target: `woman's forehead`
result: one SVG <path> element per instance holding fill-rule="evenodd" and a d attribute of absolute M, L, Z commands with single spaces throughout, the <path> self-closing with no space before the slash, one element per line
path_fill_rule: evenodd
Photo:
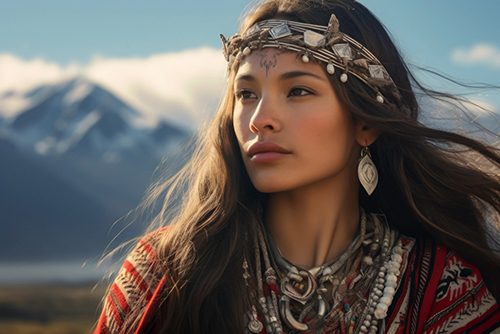
<path fill-rule="evenodd" d="M 244 57 L 241 61 L 235 76 L 235 81 L 249 78 L 249 76 L 256 78 L 269 78 L 277 76 L 278 77 L 287 72 L 308 72 L 324 78 L 326 80 L 326 75 L 320 65 L 314 62 L 305 63 L 297 52 L 282 50 L 275 48 L 263 48 L 265 49 L 255 50 L 249 55 Z"/>

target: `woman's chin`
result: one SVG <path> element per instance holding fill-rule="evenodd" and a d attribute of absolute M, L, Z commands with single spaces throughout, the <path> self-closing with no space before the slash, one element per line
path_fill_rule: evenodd
<path fill-rule="evenodd" d="M 260 192 L 265 193 L 273 193 L 286 191 L 295 188 L 295 186 L 289 183 L 280 182 L 276 180 L 272 180 L 274 181 L 261 181 L 253 182 L 254 187 Z"/>

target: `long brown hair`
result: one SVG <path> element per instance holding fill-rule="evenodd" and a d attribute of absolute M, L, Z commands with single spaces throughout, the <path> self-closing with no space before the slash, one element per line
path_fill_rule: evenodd
<path fill-rule="evenodd" d="M 410 72 L 384 27 L 372 13 L 358 2 L 347 0 L 306 1 L 302 0 L 265 0 L 248 14 L 241 27 L 242 32 L 257 21 L 273 18 L 280 18 L 322 25 L 327 25 L 331 13 L 335 13 L 343 31 L 368 48 L 385 66 L 402 95 L 401 104 L 378 103 L 362 83 L 351 79 L 345 86 L 335 77 L 331 82 L 339 97 L 354 117 L 379 130 L 381 135 L 371 147 L 372 155 L 379 171 L 379 186 L 371 197 L 360 191 L 361 206 L 371 212 L 383 212 L 393 227 L 409 235 L 417 237 L 431 237 L 451 248 L 479 267 L 493 292 L 498 296 L 499 283 L 493 279 L 500 266 L 499 259 L 488 243 L 486 224 L 488 210 L 497 216 L 500 211 L 500 182 L 498 174 L 500 156 L 497 149 L 460 134 L 426 127 L 419 120 L 420 107 L 413 89 L 418 89 L 421 94 L 433 99 L 462 102 L 461 98 L 427 89 L 420 84 Z M 206 131 L 201 135 L 197 150 L 187 165 L 172 179 L 159 183 L 150 193 L 147 203 L 160 199 L 163 205 L 152 226 L 173 224 L 161 239 L 159 248 L 164 271 L 168 279 L 163 301 L 155 319 L 155 326 L 169 333 L 237 333 L 243 330 L 243 315 L 249 304 L 249 297 L 242 278 L 242 259 L 246 255 L 252 269 L 252 238 L 265 197 L 253 187 L 246 173 L 232 126 L 233 95 L 232 90 L 233 71 L 229 76 L 227 89 L 216 116 Z M 180 189 L 181 197 L 179 209 L 171 214 L 174 189 Z M 126 321 L 131 327 L 138 321 L 142 310 L 136 308 Z"/>

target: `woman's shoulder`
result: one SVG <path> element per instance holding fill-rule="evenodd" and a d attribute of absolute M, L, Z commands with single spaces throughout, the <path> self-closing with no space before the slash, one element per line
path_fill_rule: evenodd
<path fill-rule="evenodd" d="M 479 333 L 484 333 L 500 326 L 500 310 L 494 297 L 488 289 L 479 269 L 472 263 L 464 258 L 456 251 L 432 239 L 427 238 L 415 239 L 415 245 L 411 251 L 410 261 L 406 275 L 408 280 L 411 284 L 411 298 L 412 302 L 409 306 L 409 313 L 413 315 L 413 319 L 420 319 L 415 323 L 419 324 L 418 332 L 461 332 L 469 330 Z"/>
<path fill-rule="evenodd" d="M 123 332 L 127 315 L 135 310 L 148 308 L 151 303 L 156 300 L 163 285 L 165 280 L 159 266 L 158 245 L 163 235 L 170 230 L 168 226 L 146 234 L 140 239 L 132 250 L 127 256 L 110 287 L 104 299 L 102 311 L 100 316 L 94 333 L 119 333 Z"/>

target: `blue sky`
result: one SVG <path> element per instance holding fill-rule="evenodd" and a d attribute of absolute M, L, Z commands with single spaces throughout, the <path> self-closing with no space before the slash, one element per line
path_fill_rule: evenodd
<path fill-rule="evenodd" d="M 154 53 L 196 47 L 202 45 L 219 46 L 218 32 L 229 34 L 235 30 L 237 19 L 249 1 L 235 0 L 204 1 L 200 0 L 182 1 L 163 1 L 153 0 L 140 2 L 127 0 L 22 0 L 10 1 L 2 0 L 0 4 L 0 52 L 11 52 L 23 57 L 41 57 L 58 62 L 85 61 L 96 54 L 111 56 L 143 56 Z M 362 0 L 385 24 L 396 38 L 409 57 L 419 62 L 427 62 L 437 67 L 446 66 L 449 60 L 449 54 L 454 48 L 467 47 L 475 43 L 484 42 L 500 46 L 500 21 L 498 17 L 500 2 L 493 0 L 470 1 L 460 0 L 429 1 Z"/>
<path fill-rule="evenodd" d="M 229 35 L 236 30 L 238 18 L 250 1 L 238 0 L 143 1 L 119 0 L 19 0 L 13 1 L 1 0 L 0 5 L 0 54 L 10 54 L 25 60 L 37 58 L 64 66 L 73 63 L 86 64 L 96 57 L 135 58 L 208 46 L 220 48 L 219 33 Z M 450 0 L 432 1 L 360 0 L 376 14 L 391 32 L 409 63 L 435 68 L 463 82 L 481 82 L 500 85 L 500 21 L 497 16 L 500 11 L 500 1 L 494 0 L 469 1 L 461 0 Z M 499 90 L 487 94 L 487 100 L 500 107 Z M 484 45 L 480 56 L 472 57 L 471 50 L 479 45 Z M 462 62 L 454 61 L 452 55 L 461 51 Z"/>

